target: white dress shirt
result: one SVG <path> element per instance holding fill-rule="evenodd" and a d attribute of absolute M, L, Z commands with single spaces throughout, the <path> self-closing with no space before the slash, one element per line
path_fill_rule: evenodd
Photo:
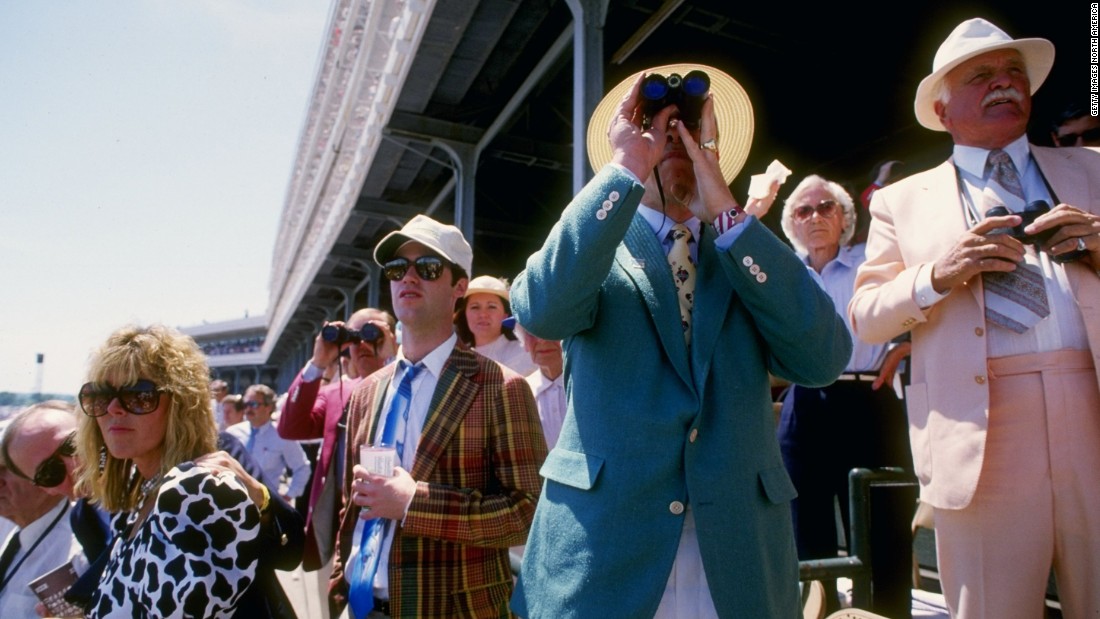
<path fill-rule="evenodd" d="M 412 470 L 421 433 L 428 416 L 432 397 L 438 383 L 443 367 L 457 344 L 457 335 L 453 335 L 418 362 L 424 366 L 412 381 L 412 391 L 407 422 L 399 418 L 395 434 L 403 437 L 403 451 L 400 464 L 407 472 Z M 380 599 L 389 600 L 388 579 L 388 566 L 395 528 L 392 521 L 387 521 L 374 581 L 374 595 Z M 400 349 L 397 356 L 398 366 L 387 390 L 375 436 L 383 436 L 390 404 L 405 373 L 400 366 L 401 361 L 409 362 L 404 356 L 404 350 Z M 365 521 L 361 519 L 357 526 L 361 526 Z"/>
<path fill-rule="evenodd" d="M 263 471 L 263 483 L 272 491 L 278 493 L 280 488 L 280 481 L 284 470 L 290 469 L 291 476 L 286 495 L 292 498 L 301 496 L 305 490 L 310 474 L 310 464 L 303 449 L 297 442 L 281 438 L 271 421 L 255 429 L 256 434 L 254 442 L 249 452 Z M 228 432 L 239 440 L 247 449 L 253 428 L 250 422 L 244 421 L 227 428 Z"/>
<path fill-rule="evenodd" d="M 841 247 L 836 257 L 825 265 L 821 273 L 816 275 L 815 279 L 830 297 L 839 316 L 844 319 L 846 325 L 851 330 L 847 309 L 849 303 L 854 294 L 854 286 L 858 268 L 866 259 L 865 253 L 866 245 L 862 243 L 852 246 Z M 853 337 L 853 353 L 846 368 L 846 372 L 877 373 L 890 347 L 890 343 L 872 344 Z M 799 257 L 809 266 L 808 256 L 800 253 Z"/>
<path fill-rule="evenodd" d="M 564 373 L 553 380 L 544 375 L 540 369 L 527 376 L 526 380 L 530 387 L 534 396 L 548 449 L 553 449 L 559 437 L 566 410 L 566 398 L 563 383 Z"/>
<path fill-rule="evenodd" d="M 21 547 L 8 569 L 3 587 L 0 591 L 0 617 L 6 618 L 38 617 L 34 606 L 40 601 L 29 587 L 30 582 L 71 560 L 78 575 L 86 570 L 88 565 L 81 548 L 72 531 L 69 516 L 69 501 L 59 500 L 57 505 L 26 527 L 13 531 L 0 547 L 0 552 L 10 544 L 12 536 L 19 535 Z"/>
<path fill-rule="evenodd" d="M 1020 335 L 990 323 L 987 332 L 987 354 L 990 358 L 1041 352 L 1048 352 L 1067 348 L 1088 350 L 1088 345 L 1083 319 L 1075 301 L 1063 266 L 1052 261 L 1047 253 L 1028 249 L 1024 262 L 1038 266 L 1042 270 L 1051 313 L 1034 327 Z M 963 186 L 964 210 L 968 210 L 966 202 L 980 210 L 982 203 L 982 192 L 987 182 L 984 172 L 990 150 L 956 144 L 953 151 L 953 160 Z M 1026 133 L 1002 149 L 1010 156 L 1019 174 L 1026 201 L 1045 200 L 1053 209 L 1054 204 L 1041 172 L 1031 156 Z M 923 307 L 927 307 L 947 297 L 935 292 L 931 284 L 931 265 L 926 265 L 920 269 L 915 285 L 914 298 Z M 972 213 L 967 213 L 968 226 L 977 224 Z"/>
<path fill-rule="evenodd" d="M 531 359 L 529 355 L 518 340 L 510 340 L 502 334 L 498 338 L 489 344 L 476 346 L 472 349 L 490 359 L 491 359 L 523 376 L 525 376 L 538 369 Z"/>

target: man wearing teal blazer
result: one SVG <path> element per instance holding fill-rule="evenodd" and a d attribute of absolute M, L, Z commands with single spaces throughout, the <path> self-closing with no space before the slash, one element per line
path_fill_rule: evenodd
<path fill-rule="evenodd" d="M 643 75 L 686 76 L 693 70 L 704 70 L 711 81 L 698 126 L 672 105 L 651 116 L 642 110 L 642 74 L 617 86 L 598 107 L 589 128 L 589 153 L 597 175 L 574 199 L 511 288 L 514 313 L 523 327 L 543 338 L 564 340 L 568 412 L 558 441 L 541 470 L 545 480 L 512 605 L 517 615 L 536 618 L 590 617 L 800 617 L 797 560 L 788 503 L 796 495 L 779 456 L 768 372 L 803 385 L 829 385 L 843 369 L 851 353 L 851 337 L 829 300 L 796 256 L 752 215 L 739 209 L 727 186 L 745 161 L 752 132 L 752 108 L 737 81 L 715 68 L 673 64 L 649 70 Z M 677 270 L 681 280 L 695 280 L 684 310 L 668 257 L 677 241 L 664 240 L 671 226 L 680 222 L 691 232 L 691 267 Z M 768 204 L 750 203 L 749 209 L 759 215 Z"/>

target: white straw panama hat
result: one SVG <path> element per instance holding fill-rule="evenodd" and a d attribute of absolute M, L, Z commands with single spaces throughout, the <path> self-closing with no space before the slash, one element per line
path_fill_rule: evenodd
<path fill-rule="evenodd" d="M 374 261 L 381 266 L 392 258 L 399 248 L 407 242 L 414 241 L 421 243 L 447 260 L 463 268 L 468 275 L 472 268 L 472 249 L 459 229 L 453 225 L 443 224 L 419 213 L 399 230 L 391 232 L 384 237 L 374 249 Z"/>
<path fill-rule="evenodd" d="M 468 285 L 465 297 L 480 293 L 489 293 L 500 297 L 506 301 L 510 302 L 509 289 L 508 285 L 506 281 L 492 276 L 482 275 L 471 280 Z"/>
<path fill-rule="evenodd" d="M 922 126 L 937 131 L 946 131 L 935 111 L 934 104 L 939 85 L 947 73 L 964 62 L 981 54 L 1002 49 L 1016 49 L 1022 57 L 1026 68 L 1032 95 L 1039 88 L 1051 70 L 1055 55 L 1054 45 L 1048 39 L 1036 38 L 1013 39 L 1005 32 L 987 20 L 980 18 L 973 18 L 959 24 L 939 47 L 933 62 L 933 72 L 922 80 L 918 87 L 914 104 L 916 117 Z"/>
<path fill-rule="evenodd" d="M 727 184 L 731 183 L 744 165 L 750 151 L 754 127 L 754 120 L 751 102 L 744 88 L 732 77 L 722 70 L 705 65 L 681 63 L 655 67 L 645 70 L 646 75 L 655 73 L 666 76 L 676 73 L 682 76 L 693 70 L 705 71 L 711 81 L 710 90 L 714 100 L 714 109 L 718 130 L 719 165 Z M 612 151 L 608 136 L 611 122 L 623 99 L 639 76 L 635 73 L 611 89 L 596 107 L 589 122 L 587 134 L 587 146 L 590 164 L 595 173 L 612 160 Z"/>

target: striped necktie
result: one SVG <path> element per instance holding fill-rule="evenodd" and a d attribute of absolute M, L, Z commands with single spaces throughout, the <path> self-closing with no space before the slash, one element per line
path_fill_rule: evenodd
<path fill-rule="evenodd" d="M 1050 313 L 1043 275 L 1037 266 L 1020 262 L 1014 272 L 984 272 L 983 277 L 985 316 L 988 321 L 1019 334 L 1025 333 Z M 995 206 L 1002 205 L 1017 214 L 1022 211 L 1026 201 L 1018 173 L 1009 155 L 1002 150 L 996 149 L 990 152 L 987 164 L 988 180 L 982 195 L 983 212 Z"/>
<path fill-rule="evenodd" d="M 373 585 L 379 561 L 379 556 L 386 522 L 379 518 L 373 518 L 365 522 L 361 521 L 361 528 L 358 532 L 359 546 L 353 551 L 349 569 L 349 580 L 350 584 L 348 600 L 353 616 L 359 619 L 367 616 L 374 607 Z M 403 438 L 408 418 L 412 395 L 412 384 L 419 372 L 424 368 L 423 364 L 412 365 L 403 360 L 398 363 L 398 368 L 404 371 L 404 375 L 390 403 L 379 444 L 385 446 L 393 445 L 396 449 L 398 463 L 403 458 L 404 438 L 395 439 L 398 432 L 398 425 L 401 425 Z"/>

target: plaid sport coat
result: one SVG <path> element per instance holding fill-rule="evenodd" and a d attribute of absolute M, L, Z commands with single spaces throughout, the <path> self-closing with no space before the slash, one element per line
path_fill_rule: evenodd
<path fill-rule="evenodd" d="M 391 613 L 394 617 L 511 617 L 507 604 L 514 586 L 507 548 L 525 543 L 542 484 L 538 471 L 548 452 L 533 397 L 525 378 L 472 351 L 456 347 L 443 367 L 421 436 L 412 473 L 419 486 L 403 524 L 398 523 L 390 555 L 389 582 Z M 337 551 L 329 592 L 335 607 L 343 607 L 348 587 L 343 575 L 360 509 L 349 503 L 352 465 L 358 461 L 358 446 L 371 441 L 396 364 L 392 363 L 366 378 L 356 389 L 348 404 L 347 462 Z"/>

